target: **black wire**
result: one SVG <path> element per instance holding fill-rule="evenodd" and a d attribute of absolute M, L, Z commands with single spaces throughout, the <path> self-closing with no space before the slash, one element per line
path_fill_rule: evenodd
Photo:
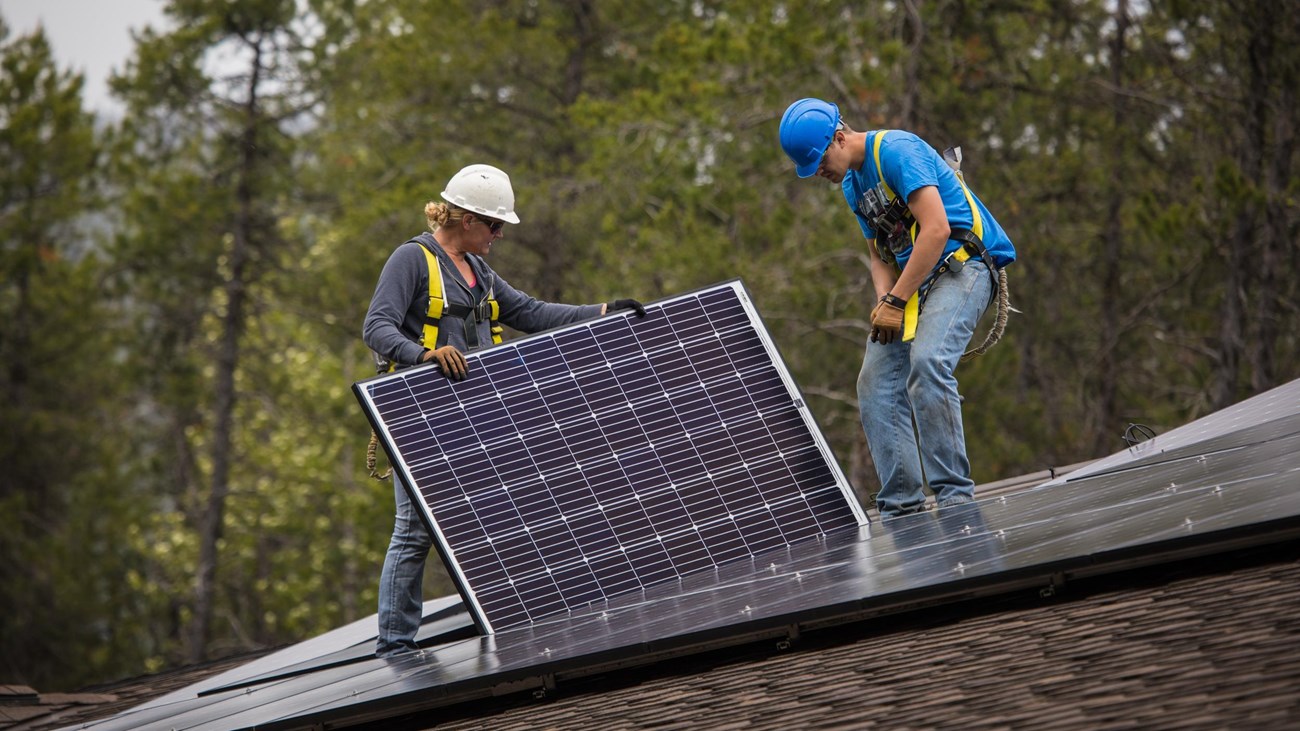
<path fill-rule="evenodd" d="M 1141 442 L 1152 439 L 1156 436 L 1154 432 L 1150 427 L 1141 424 L 1133 423 L 1129 423 L 1122 436 L 1123 439 L 1130 448 Z"/>

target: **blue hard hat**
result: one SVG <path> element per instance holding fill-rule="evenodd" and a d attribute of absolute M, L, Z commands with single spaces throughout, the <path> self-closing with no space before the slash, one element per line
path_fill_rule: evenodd
<path fill-rule="evenodd" d="M 782 148 L 795 164 L 797 174 L 801 179 L 815 174 L 825 151 L 829 146 L 840 120 L 840 115 L 836 105 L 816 98 L 804 98 L 793 103 L 787 108 L 780 123 L 779 135 Z"/>

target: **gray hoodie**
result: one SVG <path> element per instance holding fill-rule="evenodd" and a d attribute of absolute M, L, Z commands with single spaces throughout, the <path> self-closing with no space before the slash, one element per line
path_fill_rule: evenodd
<path fill-rule="evenodd" d="M 389 258 L 381 273 L 364 322 L 363 341 L 375 352 L 400 366 L 418 363 L 425 349 L 451 344 L 463 352 L 468 352 L 463 319 L 444 314 L 440 323 L 437 344 L 419 344 L 429 303 L 428 266 L 420 245 L 422 241 L 435 253 L 442 270 L 443 296 L 447 305 L 476 306 L 470 289 L 451 260 L 431 234 L 426 232 L 398 247 Z M 600 305 L 574 305 L 550 303 L 538 300 L 513 288 L 493 271 L 481 257 L 466 255 L 483 292 L 492 291 L 499 304 L 499 322 L 522 332 L 533 333 L 595 317 L 600 314 Z M 485 320 L 477 324 L 479 343 L 491 344 L 490 323 Z"/>

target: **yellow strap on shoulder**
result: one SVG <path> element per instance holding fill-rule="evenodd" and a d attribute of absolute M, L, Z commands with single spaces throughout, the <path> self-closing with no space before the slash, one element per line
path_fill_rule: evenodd
<path fill-rule="evenodd" d="M 913 293 L 907 302 L 904 312 L 902 335 L 902 342 L 911 342 L 915 337 L 917 324 L 919 317 L 919 293 Z M 890 201 L 894 200 L 897 196 L 884 178 L 880 155 L 881 144 L 888 130 L 876 131 L 873 143 L 873 157 L 881 185 Z M 919 224 L 914 224 L 910 232 L 914 243 L 919 229 Z"/>
<path fill-rule="evenodd" d="M 444 305 L 441 270 L 436 257 L 430 249 L 421 243 L 420 248 L 425 255 L 428 264 L 429 296 L 429 304 L 427 316 L 423 331 L 422 345 L 431 349 L 436 348 L 439 328 L 438 324 L 443 313 Z"/>
<path fill-rule="evenodd" d="M 981 241 L 983 240 L 982 219 L 981 215 L 969 190 L 964 181 L 964 177 L 958 169 L 955 173 L 972 214 L 972 231 Z"/>
<path fill-rule="evenodd" d="M 887 197 L 891 201 L 897 197 L 895 193 L 885 180 L 881 163 L 880 154 L 881 145 L 888 130 L 881 130 L 876 132 L 873 144 L 873 157 L 877 170 L 879 179 L 883 187 Z"/>

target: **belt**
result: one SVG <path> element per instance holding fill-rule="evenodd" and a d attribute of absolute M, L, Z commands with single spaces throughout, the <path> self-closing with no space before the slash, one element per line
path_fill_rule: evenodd
<path fill-rule="evenodd" d="M 904 311 L 904 325 L 902 335 L 902 342 L 909 342 L 914 339 L 921 309 L 925 295 L 938 277 L 950 271 L 956 273 L 964 268 L 965 262 L 973 258 L 983 258 L 987 264 L 988 259 L 984 256 L 985 250 L 980 238 L 968 229 L 953 229 L 950 233 L 950 240 L 960 241 L 962 245 L 941 259 L 938 265 L 908 301 Z"/>
<path fill-rule="evenodd" d="M 959 240 L 963 244 L 941 260 L 933 275 L 935 277 L 949 271 L 956 273 L 961 271 L 966 261 L 972 258 L 984 258 L 985 251 L 982 242 L 971 231 L 964 229 L 957 229 L 952 232 L 951 240 Z"/>

